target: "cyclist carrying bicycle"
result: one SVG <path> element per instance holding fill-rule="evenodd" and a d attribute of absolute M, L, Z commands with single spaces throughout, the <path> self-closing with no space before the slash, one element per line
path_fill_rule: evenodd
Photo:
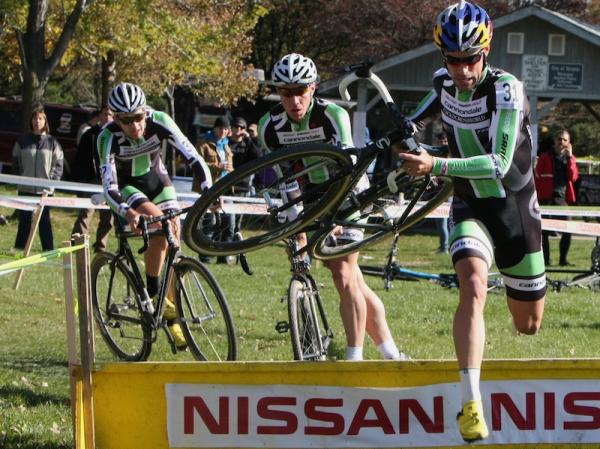
<path fill-rule="evenodd" d="M 98 136 L 97 144 L 100 158 L 102 180 L 104 195 L 108 204 L 115 213 L 126 221 L 133 231 L 137 231 L 140 217 L 161 216 L 165 211 L 179 208 L 175 189 L 161 159 L 161 146 L 165 140 L 177 149 L 191 166 L 195 177 L 202 189 L 211 187 L 211 178 L 208 166 L 172 119 L 166 113 L 153 110 L 146 105 L 145 94 L 139 86 L 129 83 L 120 83 L 111 91 L 108 101 L 109 108 L 114 112 L 114 121 L 106 125 Z M 150 297 L 154 297 L 160 289 L 159 278 L 167 248 L 165 236 L 152 236 L 144 256 L 146 267 L 147 290 Z M 186 341 L 179 324 L 175 322 L 177 316 L 174 304 L 171 300 L 167 300 L 164 315 L 169 322 L 169 329 L 179 350 L 186 347 Z M 179 225 L 177 220 L 173 222 L 175 234 L 179 237 Z"/>
<path fill-rule="evenodd" d="M 465 442 L 486 439 L 489 433 L 485 422 L 479 380 L 485 342 L 484 308 L 486 299 L 488 271 L 494 258 L 506 285 L 507 302 L 516 330 L 521 333 L 532 335 L 539 331 L 544 310 L 546 283 L 543 255 L 541 249 L 541 220 L 532 171 L 532 149 L 529 125 L 529 107 L 523 84 L 511 74 L 488 65 L 487 58 L 492 37 L 492 23 L 485 9 L 467 2 L 461 2 L 448 7 L 439 14 L 433 33 L 436 46 L 440 49 L 444 66 L 434 74 L 432 90 L 419 104 L 410 121 L 420 127 L 427 121 L 440 117 L 448 140 L 450 155 L 448 159 L 433 157 L 424 151 L 418 154 L 403 153 L 399 155 L 405 162 L 404 166 L 410 175 L 434 174 L 452 176 L 455 188 L 451 211 L 451 227 L 450 250 L 459 282 L 459 302 L 454 319 L 453 332 L 462 392 L 462 408 L 457 417 L 460 432 Z"/>
<path fill-rule="evenodd" d="M 317 69 L 312 60 L 299 54 L 291 53 L 281 58 L 275 65 L 272 71 L 272 80 L 282 101 L 262 117 L 259 123 L 259 138 L 264 148 L 275 150 L 284 146 L 306 142 L 324 142 L 346 147 L 353 147 L 349 115 L 345 110 L 334 104 L 314 96 L 318 80 Z M 388 327 L 383 303 L 365 282 L 358 265 L 358 252 L 351 255 L 327 262 L 340 298 L 340 312 L 345 330 L 347 343 L 346 360 L 362 360 L 365 332 L 370 335 L 383 357 L 387 359 L 407 359 L 405 355 L 398 350 Z M 353 229 L 336 229 L 337 239 L 360 239 L 361 235 Z M 327 182 L 328 177 L 327 173 L 311 174 L 310 181 L 317 184 Z M 305 234 L 299 234 L 300 247 L 306 243 Z M 299 189 L 297 185 L 288 189 Z"/>

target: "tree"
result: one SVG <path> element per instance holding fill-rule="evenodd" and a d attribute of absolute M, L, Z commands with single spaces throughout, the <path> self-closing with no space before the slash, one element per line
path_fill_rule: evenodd
<path fill-rule="evenodd" d="M 41 103 L 44 96 L 44 92 L 50 76 L 58 65 L 68 46 L 80 17 L 92 0 L 76 0 L 75 4 L 65 21 L 61 31 L 53 45 L 52 49 L 48 50 L 49 43 L 46 38 L 48 6 L 48 0 L 30 0 L 26 25 L 24 33 L 19 27 L 15 30 L 20 53 L 22 73 L 23 77 L 22 92 L 23 121 L 22 126 L 25 131 L 28 125 L 28 120 L 35 105 Z"/>

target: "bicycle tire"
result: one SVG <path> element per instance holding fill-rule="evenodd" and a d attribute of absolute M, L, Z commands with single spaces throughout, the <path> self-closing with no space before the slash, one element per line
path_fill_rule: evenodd
<path fill-rule="evenodd" d="M 116 256 L 111 253 L 103 252 L 97 254 L 92 261 L 90 270 L 91 274 L 92 306 L 97 326 L 104 340 L 115 355 L 123 361 L 146 361 L 151 352 L 152 344 L 152 331 L 148 325 L 144 323 L 143 317 L 140 307 L 140 298 L 135 288 L 134 275 L 126 265 L 120 261 L 113 262 Z M 114 266 L 114 275 L 110 267 Z"/>
<path fill-rule="evenodd" d="M 321 228 L 309 239 L 308 250 L 314 258 L 325 260 L 338 258 L 351 254 L 376 243 L 387 237 L 392 233 L 402 233 L 425 218 L 429 213 L 440 205 L 451 195 L 453 188 L 450 178 L 439 178 L 442 182 L 441 188 L 435 192 L 433 196 L 417 209 L 410 202 L 402 216 L 393 220 L 387 219 L 385 211 L 390 204 L 384 197 L 392 195 L 387 182 L 383 180 L 366 190 L 354 196 L 352 201 L 345 202 L 335 214 L 332 220 L 332 224 L 360 229 L 364 234 L 364 238 L 359 241 L 348 241 L 332 243 L 330 238 L 331 228 Z M 400 191 L 418 192 L 425 188 L 429 181 L 429 177 L 414 178 L 402 173 L 396 180 Z"/>
<path fill-rule="evenodd" d="M 308 224 L 320 216 L 342 199 L 351 180 L 352 168 L 352 161 L 349 155 L 338 147 L 333 145 L 312 143 L 283 148 L 258 159 L 248 162 L 221 179 L 201 196 L 192 207 L 185 220 L 182 231 L 183 239 L 191 249 L 201 254 L 216 256 L 233 255 L 256 250 L 298 232 Z M 245 239 L 240 241 L 221 241 L 219 237 L 220 229 L 215 229 L 212 223 L 210 208 L 223 196 L 227 196 L 243 180 L 254 175 L 261 175 L 265 180 L 258 193 L 260 199 L 266 192 L 277 201 L 280 194 L 278 187 L 283 182 L 288 183 L 299 180 L 300 184 L 305 184 L 302 193 L 304 205 L 303 211 L 293 220 L 280 223 L 274 211 L 267 215 L 244 214 L 243 222 Z M 333 176 L 328 182 L 307 185 L 304 181 L 308 172 L 325 166 Z M 307 168 L 302 168 L 299 172 L 277 175 L 275 167 L 296 165 L 301 159 L 312 158 Z M 262 174 L 267 172 L 271 174 L 271 179 L 267 180 Z M 285 210 L 285 204 L 279 210 Z M 263 203 L 262 208 L 267 212 Z"/>
<path fill-rule="evenodd" d="M 319 320 L 317 313 L 317 304 L 315 304 L 315 291 L 307 279 L 296 275 L 290 282 L 288 290 L 288 313 L 290 328 L 290 333 L 293 352 L 294 356 L 294 360 L 326 360 L 326 351 L 323 347 L 323 340 L 324 332 L 320 329 Z"/>
<path fill-rule="evenodd" d="M 209 270 L 202 264 L 194 259 L 187 257 L 181 257 L 173 266 L 176 278 L 176 304 L 181 327 L 191 352 L 196 359 L 202 361 L 212 361 L 235 360 L 237 355 L 237 344 L 235 327 L 226 298 L 218 282 Z"/>

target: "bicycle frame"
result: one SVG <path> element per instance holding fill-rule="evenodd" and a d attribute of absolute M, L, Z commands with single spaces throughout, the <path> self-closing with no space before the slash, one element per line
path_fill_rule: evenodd
<path fill-rule="evenodd" d="M 117 230 L 118 243 L 118 251 L 111 264 L 111 286 L 117 263 L 124 262 L 132 273 L 140 304 L 140 308 L 143 312 L 143 320 L 152 330 L 152 342 L 156 341 L 156 331 L 162 326 L 167 326 L 162 321 L 163 312 L 168 289 L 172 283 L 174 275 L 173 264 L 179 253 L 180 248 L 170 228 L 168 220 L 161 221 L 161 229 L 147 229 L 147 225 L 157 221 L 152 219 L 148 220 L 142 219 L 140 223 L 142 230 L 141 236 L 131 231 Z M 166 237 L 168 244 L 167 254 L 165 258 L 165 270 L 157 299 L 156 308 L 149 296 L 134 254 L 129 242 L 130 238 L 140 237 L 144 238 L 144 246 L 137 252 L 141 254 L 147 249 L 150 236 L 160 236 Z M 165 214 L 168 218 L 172 218 L 182 213 L 182 210 Z M 125 321 L 131 321 L 126 317 L 118 316 Z M 170 343 L 172 338 L 168 332 Z"/>

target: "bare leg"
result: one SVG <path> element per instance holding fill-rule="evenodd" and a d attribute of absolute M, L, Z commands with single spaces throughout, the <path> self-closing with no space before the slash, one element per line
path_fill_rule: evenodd
<path fill-rule="evenodd" d="M 507 305 L 512 315 L 516 330 L 520 333 L 530 335 L 538 334 L 542 321 L 545 303 L 545 297 L 537 301 L 519 301 L 509 297 L 507 297 Z"/>
<path fill-rule="evenodd" d="M 485 337 L 484 309 L 487 293 L 487 265 L 481 258 L 469 257 L 458 261 L 455 267 L 459 281 L 459 302 L 454 319 L 453 332 L 456 355 L 460 369 L 469 368 L 480 368 L 483 356 Z"/>
<path fill-rule="evenodd" d="M 340 304 L 339 308 L 346 335 L 347 345 L 351 347 L 363 347 L 368 312 L 366 301 L 357 279 L 356 272 L 354 268 L 357 264 L 358 254 L 351 254 L 351 255 L 336 259 L 327 262 L 327 266 L 331 271 L 334 284 L 338 292 L 340 299 Z"/>

